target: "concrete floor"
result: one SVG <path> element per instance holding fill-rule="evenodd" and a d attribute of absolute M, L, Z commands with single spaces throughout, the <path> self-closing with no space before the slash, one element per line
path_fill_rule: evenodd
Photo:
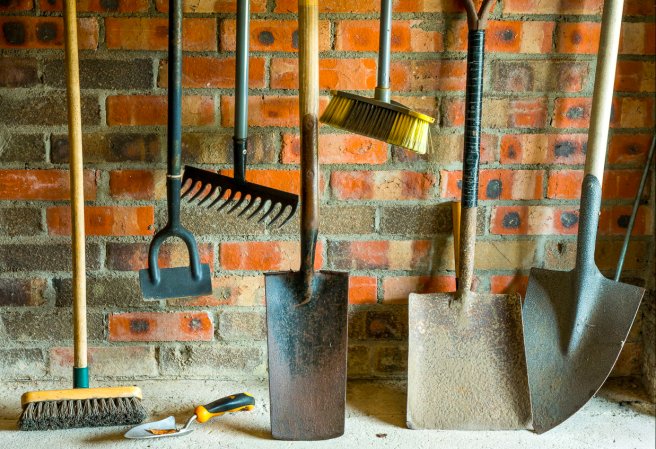
<path fill-rule="evenodd" d="M 484 448 L 625 449 L 654 449 L 656 445 L 656 422 L 654 416 L 654 405 L 643 401 L 639 395 L 618 384 L 609 385 L 581 411 L 557 428 L 541 436 L 526 431 L 494 432 L 411 431 L 405 428 L 405 388 L 401 383 L 351 382 L 348 389 L 348 408 L 345 435 L 338 439 L 320 442 L 287 442 L 271 440 L 269 429 L 268 391 L 265 383 L 243 384 L 232 382 L 188 381 L 139 381 L 144 393 L 144 404 L 150 413 L 150 420 L 161 419 L 173 413 L 181 424 L 192 412 L 194 406 L 228 394 L 245 390 L 255 395 L 258 405 L 254 411 L 220 417 L 203 425 L 195 424 L 195 431 L 185 436 L 136 441 L 123 439 L 124 427 L 65 430 L 46 432 L 21 432 L 16 429 L 16 420 L 20 413 L 20 396 L 24 391 L 66 387 L 60 384 L 32 383 L 5 383 L 0 385 L 0 448 L 5 449 L 67 449 L 83 447 L 102 449 L 130 448 L 179 449 L 212 447 L 225 449 L 304 448 L 345 448 L 480 449 Z"/>

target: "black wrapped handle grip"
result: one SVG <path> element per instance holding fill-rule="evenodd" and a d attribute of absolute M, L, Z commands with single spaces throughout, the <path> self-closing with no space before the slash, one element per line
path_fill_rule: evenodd
<path fill-rule="evenodd" d="M 462 208 L 466 209 L 476 207 L 478 195 L 478 176 L 480 153 L 480 139 L 483 81 L 485 30 L 470 30 L 468 36 L 467 75 L 466 89 L 465 110 L 464 152 L 463 165 L 462 194 Z"/>

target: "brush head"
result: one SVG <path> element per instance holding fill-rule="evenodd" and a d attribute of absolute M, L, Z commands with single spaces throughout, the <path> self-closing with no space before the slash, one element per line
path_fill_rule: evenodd
<path fill-rule="evenodd" d="M 148 416 L 141 402 L 141 391 L 135 387 L 118 387 L 116 388 L 102 388 L 58 390 L 39 392 L 28 392 L 22 397 L 23 411 L 19 420 L 19 429 L 24 430 L 48 430 L 87 427 L 98 427 L 124 425 L 131 425 L 140 423 Z"/>
<path fill-rule="evenodd" d="M 412 110 L 396 102 L 388 103 L 365 97 L 341 91 L 334 91 L 331 100 L 320 119 L 320 121 L 334 127 L 383 141 L 424 155 L 428 149 L 429 127 L 435 120 L 431 117 Z"/>

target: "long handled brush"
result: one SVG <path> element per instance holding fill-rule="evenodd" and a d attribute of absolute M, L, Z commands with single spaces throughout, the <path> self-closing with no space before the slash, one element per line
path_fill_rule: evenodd
<path fill-rule="evenodd" d="M 21 398 L 23 410 L 19 422 L 20 430 L 40 430 L 132 424 L 140 423 L 147 415 L 141 404 L 141 390 L 135 387 L 88 388 L 89 380 L 87 361 L 86 296 L 84 229 L 84 215 L 82 145 L 78 55 L 75 0 L 65 0 L 65 11 L 68 113 L 70 153 L 70 166 L 72 217 L 73 287 L 74 295 L 73 315 L 74 325 L 74 348 L 73 389 L 27 392 Z"/>
<path fill-rule="evenodd" d="M 389 81 L 392 11 L 392 0 L 381 0 L 381 8 L 377 84 L 374 99 L 341 91 L 332 91 L 333 96 L 321 117 L 320 121 L 334 127 L 379 140 L 422 154 L 427 152 L 429 137 L 429 127 L 435 120 L 431 117 L 413 110 L 399 103 L 390 100 L 390 85 Z"/>

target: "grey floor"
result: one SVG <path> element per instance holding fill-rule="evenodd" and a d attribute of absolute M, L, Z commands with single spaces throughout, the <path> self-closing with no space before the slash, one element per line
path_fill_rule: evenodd
<path fill-rule="evenodd" d="M 457 449 L 502 448 L 607 449 L 654 449 L 656 445 L 656 424 L 653 404 L 644 401 L 640 395 L 618 383 L 609 385 L 583 409 L 559 427 L 539 436 L 527 431 L 499 432 L 412 431 L 405 428 L 405 389 L 402 383 L 353 382 L 349 384 L 347 399 L 348 405 L 345 435 L 338 439 L 319 442 L 287 442 L 271 440 L 269 432 L 268 395 L 266 383 L 209 382 L 211 381 L 144 381 L 138 383 L 144 393 L 144 403 L 153 421 L 173 414 L 181 424 L 192 412 L 194 406 L 234 392 L 248 391 L 256 397 L 258 405 L 254 411 L 225 416 L 195 427 L 195 431 L 185 436 L 135 441 L 123 439 L 124 427 L 65 430 L 45 432 L 21 432 L 16 429 L 16 420 L 20 413 L 20 397 L 23 391 L 68 387 L 62 384 L 29 382 L 0 384 L 0 449 L 72 448 L 85 447 L 102 449 L 129 448 L 223 448 L 227 449 L 292 448 L 334 448 L 364 449 L 368 448 Z"/>

